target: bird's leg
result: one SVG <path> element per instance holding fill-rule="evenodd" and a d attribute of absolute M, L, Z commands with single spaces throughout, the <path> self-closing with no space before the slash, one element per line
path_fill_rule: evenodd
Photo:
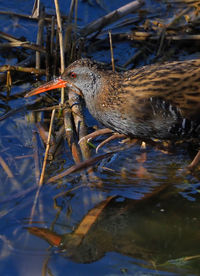
<path fill-rule="evenodd" d="M 147 159 L 146 144 L 145 140 L 144 142 L 143 140 L 141 143 L 140 149 L 142 150 L 141 154 L 137 157 L 136 158 L 137 163 L 138 161 L 139 166 L 136 172 L 137 177 L 141 179 L 151 179 L 152 177 L 151 175 L 145 167 L 143 166 Z"/>
<path fill-rule="evenodd" d="M 109 129 L 110 128 L 106 128 L 104 129 L 100 129 L 93 132 L 83 137 L 79 140 L 79 144 L 83 139 L 88 141 L 88 140 L 96 138 L 97 136 L 106 134 L 113 133 L 113 130 Z"/>
<path fill-rule="evenodd" d="M 187 167 L 189 170 L 193 170 L 198 164 L 200 160 L 200 149 L 192 161 Z"/>
<path fill-rule="evenodd" d="M 118 133 L 114 133 L 113 135 L 104 140 L 98 145 L 96 149 L 96 153 L 97 153 L 99 149 L 107 143 L 111 141 L 112 140 L 120 138 L 125 138 L 126 136 L 126 135 Z"/>

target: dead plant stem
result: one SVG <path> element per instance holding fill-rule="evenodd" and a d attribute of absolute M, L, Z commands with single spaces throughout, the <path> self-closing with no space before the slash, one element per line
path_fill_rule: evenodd
<path fill-rule="evenodd" d="M 57 22 L 57 27 L 58 27 L 57 29 L 59 37 L 60 51 L 61 70 L 61 74 L 63 73 L 65 69 L 64 52 L 63 38 L 62 31 L 62 25 L 60 11 L 59 7 L 58 0 L 54 0 L 56 10 Z M 61 105 L 65 104 L 64 103 L 64 88 L 62 88 L 61 91 Z"/>
<path fill-rule="evenodd" d="M 53 123 L 55 115 L 55 109 L 52 110 L 52 111 L 50 124 L 48 137 L 47 142 L 45 153 L 45 157 L 44 158 L 42 170 L 39 183 L 39 186 L 42 186 L 44 178 L 45 171 L 47 160 L 49 150 L 50 146 L 50 142 L 52 130 Z"/>
<path fill-rule="evenodd" d="M 42 46 L 43 40 L 43 36 L 44 24 L 44 20 L 45 14 L 43 9 L 41 9 L 41 11 L 39 15 L 38 27 L 37 40 L 37 45 Z M 40 69 L 41 60 L 41 56 L 39 51 L 36 51 L 36 69 Z"/>
<path fill-rule="evenodd" d="M 109 33 L 109 38 L 110 48 L 111 56 L 112 68 L 113 72 L 115 72 L 115 68 L 114 55 L 113 51 L 112 38 L 111 31 L 107 32 Z"/>

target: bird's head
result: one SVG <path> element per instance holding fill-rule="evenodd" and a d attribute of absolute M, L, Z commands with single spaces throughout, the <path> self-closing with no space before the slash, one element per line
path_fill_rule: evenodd
<path fill-rule="evenodd" d="M 80 95 L 83 96 L 86 102 L 98 93 L 101 83 L 101 74 L 99 70 L 99 65 L 96 63 L 88 59 L 81 59 L 74 62 L 66 68 L 64 72 L 60 77 L 45 84 L 31 91 L 24 96 L 28 97 L 38 94 L 51 90 L 64 87 L 69 87 L 71 90 Z"/>

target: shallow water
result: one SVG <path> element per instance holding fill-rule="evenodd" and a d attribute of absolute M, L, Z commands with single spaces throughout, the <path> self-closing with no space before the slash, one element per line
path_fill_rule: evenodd
<path fill-rule="evenodd" d="M 193 175 L 187 173 L 183 168 L 193 159 L 186 147 L 179 145 L 173 153 L 167 154 L 149 145 L 143 151 L 139 144 L 115 153 L 99 162 L 94 168 L 96 175 L 101 182 L 94 179 L 84 180 L 81 172 L 70 175 L 54 183 L 42 186 L 37 198 L 38 189 L 36 183 L 35 166 L 33 156 L 33 138 L 37 129 L 35 124 L 30 122 L 31 112 L 25 109 L 17 112 L 5 120 L 0 121 L 0 158 L 2 158 L 0 168 L 0 275 L 63 275 L 132 275 L 199 275 L 200 271 L 199 260 L 200 237 L 199 233 L 200 223 L 199 190 L 200 184 L 198 172 Z M 1 30 L 15 36 L 25 36 L 28 40 L 35 41 L 37 27 L 35 23 L 13 17 L 0 15 L 0 22 Z M 93 6 L 84 1 L 80 1 L 78 12 L 79 19 L 78 24 L 84 24 L 130 1 L 107 1 L 103 10 L 95 1 L 91 1 Z M 57 158 L 47 165 L 46 178 L 56 175 L 74 164 L 69 149 L 55 157 Z M 0 1 L 1 10 L 7 10 L 19 13 L 31 13 L 33 1 L 16 1 Z M 129 55 L 134 53 L 135 48 L 125 43 L 118 43 L 114 50 L 118 64 L 123 64 Z M 148 1 L 148 7 L 160 15 L 170 16 L 170 11 L 166 14 L 166 7 L 159 1 Z M 32 99 L 18 99 L 7 102 L 2 97 L 0 103 L 7 107 L 16 108 L 32 101 Z M 109 61 L 109 48 L 97 51 L 90 49 L 90 55 L 98 60 Z M 25 80 L 21 85 L 13 85 L 11 95 L 31 88 L 31 83 Z M 104 147 L 100 152 L 111 151 L 121 145 L 116 141 Z M 35 135 L 39 145 L 40 166 L 43 158 L 44 148 L 37 134 Z M 16 60 L 15 56 L 5 60 L 1 54 L 0 64 L 13 64 Z M 43 1 L 49 12 L 54 10 L 53 1 Z M 69 1 L 60 1 L 63 13 L 69 9 Z M 97 209 L 102 210 L 91 225 L 92 214 Z M 4 160 L 12 173 L 9 177 L 2 165 Z M 95 123 L 90 116 L 87 122 L 92 125 Z M 80 236 L 80 228 L 84 223 L 83 232 Z M 1 106 L 1 116 L 6 110 Z M 104 208 L 100 209 L 101 204 L 105 204 Z M 4 90 L 1 95 L 7 95 Z M 152 62 L 150 58 L 146 63 Z M 138 65 L 144 64 L 142 60 Z"/>

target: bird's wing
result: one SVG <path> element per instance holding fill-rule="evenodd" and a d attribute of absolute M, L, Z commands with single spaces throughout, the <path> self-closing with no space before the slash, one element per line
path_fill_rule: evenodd
<path fill-rule="evenodd" d="M 122 84 L 122 89 L 123 93 L 130 93 L 132 99 L 137 107 L 143 103 L 145 103 L 146 107 L 150 106 L 150 102 L 159 99 L 163 103 L 161 107 L 166 108 L 166 105 L 170 106 L 179 110 L 182 117 L 192 120 L 200 120 L 200 60 L 194 60 L 173 62 L 161 64 L 162 65 L 157 64 L 149 66 L 145 66 L 141 68 L 132 70 L 124 74 L 125 78 Z"/>

